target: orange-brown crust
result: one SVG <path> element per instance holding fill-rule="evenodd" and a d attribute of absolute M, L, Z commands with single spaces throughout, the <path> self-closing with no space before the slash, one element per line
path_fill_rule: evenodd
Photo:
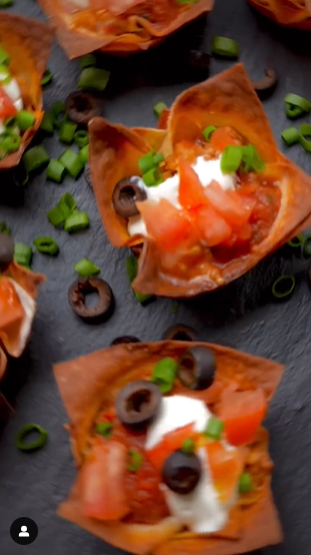
<path fill-rule="evenodd" d="M 311 30 L 311 6 L 309 0 L 305 0 L 305 5 L 299 0 L 248 0 L 250 4 L 257 9 L 264 15 L 274 20 L 275 22 L 285 26 L 289 26 L 307 30 Z"/>
<path fill-rule="evenodd" d="M 139 262 L 139 272 L 133 284 L 134 289 L 145 294 L 153 294 L 171 297 L 188 297 L 213 290 L 239 277 L 258 263 L 261 259 L 275 250 L 290 237 L 301 224 L 308 220 L 311 209 L 311 178 L 278 151 L 271 129 L 260 102 L 242 65 L 242 63 L 190 89 L 179 96 L 173 105 L 168 116 L 167 129 L 157 130 L 160 145 L 157 149 L 155 143 L 151 141 L 151 130 L 146 129 L 144 136 L 133 129 L 128 129 L 121 125 L 113 125 L 100 118 L 96 118 L 90 122 L 90 158 L 93 186 L 102 220 L 108 236 L 114 247 L 130 246 L 144 242 L 144 247 Z M 265 173 L 279 181 L 282 194 L 280 210 L 266 239 L 252 248 L 249 254 L 229 262 L 222 269 L 211 262 L 204 265 L 204 271 L 193 272 L 192 277 L 174 278 L 161 262 L 161 251 L 151 239 L 140 236 L 129 236 L 127 229 L 127 221 L 115 213 L 111 200 L 115 184 L 121 179 L 138 173 L 138 159 L 147 152 L 154 149 L 168 155 L 173 151 L 176 144 L 182 140 L 194 141 L 200 137 L 202 129 L 209 125 L 222 126 L 231 126 L 244 136 L 255 146 L 266 163 Z"/>
<path fill-rule="evenodd" d="M 1 44 L 11 58 L 10 69 L 20 86 L 25 110 L 33 110 L 36 118 L 33 127 L 24 133 L 20 148 L 0 161 L 0 169 L 7 169 L 16 166 L 19 162 L 24 151 L 29 144 L 39 128 L 43 116 L 42 105 L 42 93 L 40 82 L 43 73 L 49 56 L 54 34 L 52 30 L 48 25 L 30 18 L 23 17 L 11 14 L 2 14 L 0 20 L 0 38 Z"/>
<path fill-rule="evenodd" d="M 267 545 L 280 542 L 282 537 L 281 529 L 270 491 L 270 477 L 268 473 L 258 495 L 251 504 L 242 504 L 233 510 L 228 527 L 213 537 L 205 537 L 181 532 L 180 527 L 173 517 L 160 521 L 156 526 L 119 523 L 104 523 L 84 516 L 79 479 L 74 485 L 69 497 L 59 508 L 59 514 L 119 548 L 141 555 L 152 553 L 156 555 L 184 555 L 188 554 L 231 555 L 244 552 Z M 89 449 L 89 440 L 98 412 L 105 406 L 115 401 L 118 391 L 129 381 L 150 375 L 155 364 L 164 357 L 178 358 L 182 352 L 194 343 L 165 341 L 156 343 L 121 345 L 99 351 L 72 361 L 56 365 L 54 371 L 60 393 L 70 419 L 69 431 L 71 436 L 73 453 L 79 467 L 82 466 Z M 237 382 L 239 389 L 262 387 L 269 403 L 281 378 L 283 367 L 279 364 L 225 347 L 211 344 L 201 344 L 213 350 L 217 365 L 217 376 L 224 382 L 229 379 Z M 187 389 L 187 394 L 200 398 L 209 404 L 217 405 L 222 393 L 219 387 L 212 387 L 204 392 L 191 392 Z M 260 453 L 267 453 L 267 435 L 263 429 L 258 438 Z"/>
<path fill-rule="evenodd" d="M 131 17 L 131 31 L 118 35 L 106 35 L 80 29 L 80 30 L 74 28 L 71 23 L 71 12 L 65 9 L 64 4 L 59 0 L 39 0 L 39 3 L 45 13 L 49 16 L 52 25 L 56 30 L 59 41 L 70 60 L 96 50 L 118 55 L 124 55 L 146 50 L 158 44 L 169 35 L 184 25 L 197 18 L 204 13 L 211 11 L 213 6 L 213 0 L 200 0 L 187 8 L 183 7 L 178 16 L 171 21 L 168 25 L 160 29 L 145 18 L 133 15 Z M 142 36 L 142 29 L 144 32 Z"/>

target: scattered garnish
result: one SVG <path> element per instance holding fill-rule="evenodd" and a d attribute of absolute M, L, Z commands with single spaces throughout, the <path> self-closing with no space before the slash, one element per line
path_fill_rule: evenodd
<path fill-rule="evenodd" d="M 35 116 L 33 112 L 28 111 L 24 110 L 21 110 L 17 113 L 16 118 L 16 122 L 18 126 L 21 131 L 25 131 L 32 127 L 35 121 Z"/>
<path fill-rule="evenodd" d="M 29 268 L 31 263 L 33 252 L 31 248 L 27 245 L 26 244 L 17 242 L 15 244 L 14 257 L 14 261 L 20 265 Z"/>
<path fill-rule="evenodd" d="M 126 268 L 129 279 L 131 284 L 132 284 L 137 275 L 138 269 L 138 264 L 137 259 L 135 256 L 131 256 L 127 258 L 126 263 Z M 144 295 L 138 292 L 134 291 L 134 293 L 138 301 L 142 304 L 154 296 L 150 295 Z"/>
<path fill-rule="evenodd" d="M 197 340 L 197 335 L 194 329 L 189 326 L 182 324 L 176 324 L 178 325 L 171 326 L 163 333 L 162 338 L 164 340 L 187 341 L 193 341 Z"/>
<path fill-rule="evenodd" d="M 294 237 L 290 240 L 287 243 L 287 245 L 293 249 L 295 249 L 297 250 L 301 248 L 304 242 L 304 237 L 302 234 L 298 234 L 298 235 Z"/>
<path fill-rule="evenodd" d="M 72 144 L 77 128 L 77 124 L 70 122 L 63 122 L 61 126 L 59 132 L 59 140 L 63 143 L 68 144 Z"/>
<path fill-rule="evenodd" d="M 46 112 L 47 113 L 44 113 L 40 126 L 40 129 L 45 133 L 49 135 L 53 135 L 54 131 L 54 125 L 53 118 L 51 114 Z"/>
<path fill-rule="evenodd" d="M 60 161 L 55 159 L 51 159 L 47 168 L 46 173 L 46 178 L 49 180 L 59 183 L 61 183 L 64 176 L 66 170 L 64 166 Z"/>
<path fill-rule="evenodd" d="M 51 72 L 47 67 L 44 72 L 41 80 L 40 83 L 41 86 L 45 86 L 51 82 L 52 80 L 52 74 Z"/>
<path fill-rule="evenodd" d="M 78 154 L 79 159 L 83 166 L 88 162 L 89 158 L 89 144 L 88 144 L 81 148 Z"/>
<path fill-rule="evenodd" d="M 23 163 L 27 174 L 44 167 L 49 163 L 49 156 L 46 150 L 42 145 L 38 145 L 31 148 L 25 152 L 22 158 Z"/>
<path fill-rule="evenodd" d="M 85 90 L 104 91 L 108 83 L 110 76 L 110 72 L 104 69 L 93 67 L 88 67 L 83 69 L 80 76 L 77 86 L 80 89 Z"/>
<path fill-rule="evenodd" d="M 101 435 L 106 438 L 108 438 L 112 435 L 113 429 L 113 427 L 111 423 L 107 421 L 103 421 L 96 425 L 95 430 L 97 434 Z"/>
<path fill-rule="evenodd" d="M 83 319 L 96 321 L 103 320 L 107 320 L 112 315 L 115 303 L 114 302 L 114 296 L 109 284 L 105 281 L 97 277 L 89 277 L 87 278 L 81 278 L 73 283 L 69 289 L 68 294 L 68 301 L 70 306 L 77 315 Z M 97 291 L 99 298 L 97 305 L 93 307 L 88 307 L 85 303 L 86 295 Z"/>
<path fill-rule="evenodd" d="M 17 448 L 23 451 L 33 451 L 38 449 L 42 447 L 46 444 L 48 437 L 48 433 L 45 429 L 40 426 L 36 424 L 30 424 L 26 425 L 22 427 L 16 436 L 15 440 L 15 444 Z M 25 443 L 24 441 L 27 436 L 32 432 L 36 432 L 40 435 L 37 440 L 31 443 Z"/>
<path fill-rule="evenodd" d="M 71 121 L 80 125 L 87 125 L 90 120 L 95 117 L 100 115 L 99 105 L 95 98 L 86 92 L 82 91 L 75 91 L 70 93 L 66 99 L 65 104 L 67 114 Z"/>
<path fill-rule="evenodd" d="M 191 454 L 194 453 L 195 449 L 195 444 L 193 440 L 189 438 L 184 440 L 181 448 L 183 452 L 187 454 Z"/>
<path fill-rule="evenodd" d="M 151 186 L 156 186 L 162 183 L 163 182 L 163 178 L 161 174 L 161 173 L 157 167 L 151 169 L 142 176 L 142 178 L 145 184 L 150 187 Z"/>
<path fill-rule="evenodd" d="M 81 149 L 84 147 L 89 144 L 89 134 L 87 131 L 83 130 L 79 130 L 74 134 L 74 138 L 73 139 L 75 144 Z"/>
<path fill-rule="evenodd" d="M 74 267 L 74 269 L 80 276 L 85 277 L 97 275 L 99 272 L 100 274 L 100 268 L 93 263 L 92 261 L 87 258 L 84 258 L 76 263 Z"/>
<path fill-rule="evenodd" d="M 197 80 L 202 81 L 208 78 L 210 65 L 210 55 L 204 51 L 192 49 L 189 52 L 187 56 L 184 71 L 190 80 Z"/>
<path fill-rule="evenodd" d="M 146 174 L 150 169 L 156 168 L 159 163 L 164 160 L 164 156 L 162 154 L 158 155 L 157 155 L 155 151 L 150 151 L 145 155 L 138 160 L 138 166 L 142 174 Z"/>
<path fill-rule="evenodd" d="M 0 0 L 0 8 L 4 8 L 13 6 L 14 3 L 13 0 Z"/>
<path fill-rule="evenodd" d="M 220 440 L 221 438 L 222 433 L 224 429 L 224 424 L 222 421 L 215 417 L 211 417 L 204 432 L 204 435 L 215 440 Z"/>
<path fill-rule="evenodd" d="M 12 152 L 14 152 L 19 149 L 21 142 L 21 137 L 7 128 L 4 132 L 0 137 L 0 150 L 5 152 L 8 154 Z"/>
<path fill-rule="evenodd" d="M 153 109 L 156 116 L 159 117 L 164 109 L 168 109 L 167 105 L 163 102 L 159 102 L 154 105 Z"/>
<path fill-rule="evenodd" d="M 51 115 L 53 122 L 54 127 L 59 128 L 66 119 L 66 111 L 64 103 L 60 101 L 57 101 L 52 107 L 49 113 Z"/>
<path fill-rule="evenodd" d="M 311 233 L 310 233 L 304 237 L 303 238 L 303 255 L 307 257 L 310 257 L 311 255 Z"/>
<path fill-rule="evenodd" d="M 203 138 L 208 142 L 212 134 L 216 129 L 216 127 L 212 125 L 211 125 L 207 127 L 202 131 Z"/>
<path fill-rule="evenodd" d="M 267 67 L 266 66 L 265 72 L 265 76 L 260 80 L 256 81 L 252 81 L 252 85 L 254 89 L 258 94 L 260 97 L 261 95 L 262 94 L 267 93 L 273 90 L 277 82 L 277 76 L 276 72 L 273 68 Z"/>
<path fill-rule="evenodd" d="M 10 235 L 10 231 L 9 227 L 5 221 L 1 222 L 0 223 L 0 233 L 4 233 L 8 235 Z"/>
<path fill-rule="evenodd" d="M 291 146 L 296 143 L 299 142 L 299 133 L 297 129 L 293 127 L 292 127 L 284 130 L 281 134 L 282 137 L 287 146 Z"/>
<path fill-rule="evenodd" d="M 78 154 L 75 153 L 72 149 L 68 148 L 62 155 L 59 159 L 70 175 L 72 177 L 75 179 L 79 176 L 83 169 L 84 165 L 80 159 Z"/>
<path fill-rule="evenodd" d="M 89 223 L 89 218 L 87 212 L 82 212 L 78 210 L 74 210 L 66 220 L 64 226 L 65 232 L 66 230 L 69 234 L 70 233 L 84 229 L 89 227 L 90 221 Z"/>
<path fill-rule="evenodd" d="M 129 452 L 130 461 L 128 465 L 128 470 L 132 472 L 137 472 L 140 468 L 142 464 L 143 459 L 142 454 L 138 451 L 134 449 L 130 449 Z"/>
<path fill-rule="evenodd" d="M 239 493 L 247 493 L 253 490 L 253 484 L 251 475 L 248 473 L 244 473 L 240 475 L 238 487 Z"/>
<path fill-rule="evenodd" d="M 307 152 L 311 152 L 311 139 L 307 140 L 306 137 L 311 137 L 311 124 L 306 123 L 299 125 L 299 141 L 301 145 Z"/>
<path fill-rule="evenodd" d="M 4 65 L 8 66 L 10 63 L 10 57 L 3 47 L 0 44 L 0 65 Z"/>
<path fill-rule="evenodd" d="M 156 365 L 154 369 L 151 377 L 151 381 L 159 386 L 159 387 L 163 395 L 164 394 L 168 393 L 172 390 L 177 373 L 178 364 L 173 358 L 167 357 L 159 361 Z"/>
<path fill-rule="evenodd" d="M 294 119 L 302 115 L 311 111 L 311 103 L 305 98 L 295 94 L 289 93 L 284 97 L 286 116 L 291 119 Z"/>
<path fill-rule="evenodd" d="M 96 66 L 96 59 L 95 55 L 91 54 L 87 54 L 79 58 L 78 61 L 81 68 L 83 69 Z"/>
<path fill-rule="evenodd" d="M 265 164 L 259 155 L 257 150 L 253 145 L 249 144 L 244 146 L 227 146 L 222 155 L 221 160 L 221 169 L 223 173 L 232 173 L 237 171 L 240 167 L 244 173 L 251 171 L 258 172 L 263 171 Z"/>
<path fill-rule="evenodd" d="M 57 255 L 59 251 L 59 247 L 57 243 L 53 238 L 49 237 L 37 237 L 33 242 L 34 245 L 39 252 L 53 256 Z"/>
<path fill-rule="evenodd" d="M 272 287 L 272 292 L 273 296 L 277 299 L 283 299 L 289 297 L 290 297 L 294 290 L 296 283 L 295 277 L 292 275 L 283 275 L 278 278 L 274 283 Z"/>
<path fill-rule="evenodd" d="M 238 58 L 239 54 L 239 47 L 237 41 L 226 37 L 215 36 L 212 40 L 212 54 L 225 57 L 232 58 Z"/>
<path fill-rule="evenodd" d="M 241 164 L 242 160 L 242 147 L 238 146 L 228 146 L 223 153 L 221 159 L 221 171 L 224 173 L 235 173 L 239 168 Z"/>
<path fill-rule="evenodd" d="M 61 198 L 58 204 L 47 213 L 48 219 L 53 226 L 56 227 L 64 223 L 76 207 L 76 202 L 73 196 L 69 193 L 65 193 Z"/>

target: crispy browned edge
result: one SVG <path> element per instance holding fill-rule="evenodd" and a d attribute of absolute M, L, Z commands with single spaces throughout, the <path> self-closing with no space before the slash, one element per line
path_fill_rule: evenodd
<path fill-rule="evenodd" d="M 311 178 L 278 151 L 269 123 L 261 105 L 242 64 L 237 64 L 232 68 L 182 93 L 175 101 L 170 112 L 167 131 L 146 129 L 144 135 L 136 129 L 128 129 L 121 125 L 113 125 L 100 118 L 93 119 L 89 124 L 90 138 L 90 162 L 93 186 L 102 220 L 109 239 L 114 246 L 130 246 L 144 242 L 144 247 L 139 262 L 139 272 L 133 284 L 134 289 L 145 294 L 153 294 L 171 297 L 190 297 L 216 289 L 239 277 L 258 263 L 262 258 L 275 250 L 291 236 L 295 233 L 296 229 L 311 215 Z M 163 270 L 160 261 L 160 251 L 153 241 L 140 236 L 128 237 L 126 220 L 115 213 L 111 200 L 115 183 L 124 177 L 137 173 L 137 162 L 142 155 L 154 148 L 167 154 L 173 150 L 175 144 L 182 139 L 194 140 L 200 136 L 201 129 L 209 125 L 231 125 L 254 144 L 266 162 L 266 172 L 281 179 L 282 202 L 278 215 L 267 238 L 255 247 L 251 254 L 230 262 L 221 270 L 211 263 L 207 269 L 205 275 L 198 275 L 191 279 L 173 279 L 168 272 Z"/>
<path fill-rule="evenodd" d="M 81 466 L 87 447 L 87 441 L 97 415 L 105 398 L 115 395 L 116 391 L 131 379 L 131 375 L 136 376 L 140 368 L 152 370 L 155 363 L 164 357 L 177 357 L 194 343 L 168 341 L 154 343 L 121 345 L 98 351 L 72 361 L 58 364 L 53 368 L 61 396 L 70 420 L 69 428 L 73 451 L 77 464 Z M 140 555 L 152 552 L 158 555 L 187 555 L 191 554 L 202 555 L 232 555 L 280 542 L 282 538 L 281 528 L 273 502 L 268 480 L 263 495 L 258 503 L 244 511 L 243 520 L 243 528 L 244 532 L 239 540 L 226 540 L 222 538 L 207 538 L 197 537 L 189 539 L 176 536 L 171 540 L 152 545 L 152 534 L 147 526 L 143 539 L 138 532 L 130 534 L 131 525 L 119 523 L 107 525 L 84 516 L 80 506 L 79 479 L 75 484 L 68 499 L 59 508 L 59 514 L 119 548 L 131 551 Z M 248 378 L 265 392 L 268 402 L 270 402 L 282 376 L 283 366 L 277 363 L 218 345 L 203 343 L 195 343 L 208 347 L 213 350 L 218 361 L 223 357 L 239 364 L 243 364 Z M 116 379 L 117 385 L 113 386 Z"/>
<path fill-rule="evenodd" d="M 36 112 L 36 118 L 34 126 L 25 133 L 19 150 L 11 154 L 0 161 L 0 169 L 7 169 L 16 166 L 19 162 L 24 151 L 31 141 L 39 127 L 43 116 L 42 105 L 42 93 L 40 83 L 50 52 L 54 35 L 53 30 L 46 24 L 34 19 L 11 14 L 5 14 L 1 13 L 0 20 L 0 42 L 11 57 L 11 68 L 21 87 L 22 91 L 22 95 L 26 109 L 33 108 Z"/>
<path fill-rule="evenodd" d="M 185 24 L 197 18 L 204 13 L 212 10 L 213 4 L 213 0 L 200 0 L 188 9 L 180 14 L 167 28 L 160 32 L 153 30 L 151 23 L 149 29 L 154 36 L 151 40 L 138 43 L 135 40 L 135 33 L 129 33 L 116 38 L 115 36 L 99 36 L 94 33 L 87 33 L 82 31 L 78 31 L 70 28 L 70 14 L 61 8 L 61 4 L 59 0 L 39 0 L 39 4 L 50 19 L 52 25 L 56 30 L 59 42 L 64 49 L 70 60 L 96 50 L 100 50 L 114 54 L 128 54 L 148 49 L 156 45 L 167 36 Z"/>
<path fill-rule="evenodd" d="M 282 5 L 283 0 L 270 0 L 270 7 L 267 3 L 267 6 L 260 5 L 256 0 L 248 0 L 249 4 L 255 8 L 260 12 L 267 17 L 284 26 L 288 26 L 306 30 L 311 30 L 311 6 L 309 0 L 305 0 L 306 5 L 305 9 L 299 6 L 298 5 L 296 9 L 297 13 L 294 18 L 289 21 L 285 11 L 285 18 L 284 15 L 284 8 Z M 294 4 L 293 9 L 294 11 Z"/>

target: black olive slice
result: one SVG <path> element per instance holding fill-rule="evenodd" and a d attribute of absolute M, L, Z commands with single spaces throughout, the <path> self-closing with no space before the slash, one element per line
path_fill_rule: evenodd
<path fill-rule="evenodd" d="M 265 72 L 265 76 L 260 80 L 256 81 L 252 81 L 252 86 L 259 96 L 268 94 L 269 93 L 273 90 L 277 83 L 277 75 L 275 71 L 272 67 L 266 67 Z"/>
<path fill-rule="evenodd" d="M 114 306 L 114 295 L 108 283 L 101 279 L 96 277 L 90 277 L 88 278 L 81 278 L 74 282 L 71 286 L 68 293 L 68 300 L 71 307 L 77 315 L 86 320 L 97 320 L 108 319 L 112 314 Z M 86 304 L 86 296 L 93 292 L 97 292 L 99 296 L 98 304 L 94 307 L 88 307 Z"/>
<path fill-rule="evenodd" d="M 90 120 L 95 117 L 100 116 L 100 110 L 97 101 L 89 94 L 85 92 L 81 91 L 77 91 L 70 93 L 66 99 L 65 104 L 66 111 L 71 121 L 78 124 L 87 126 Z"/>
<path fill-rule="evenodd" d="M 14 255 L 14 242 L 11 236 L 10 236 L 5 233 L 0 233 L 0 268 L 4 268 L 12 262 Z"/>
<path fill-rule="evenodd" d="M 178 450 L 171 454 L 165 461 L 162 471 L 162 479 L 169 489 L 179 494 L 187 494 L 194 490 L 200 479 L 202 468 L 201 462 L 196 454 L 188 454 L 180 450 Z"/>
<path fill-rule="evenodd" d="M 131 177 L 125 178 L 119 181 L 115 187 L 112 198 L 113 205 L 116 213 L 123 217 L 127 218 L 140 214 L 135 203 L 138 201 L 142 201 L 146 199 L 147 195 L 141 178 L 137 176 L 133 176 Z"/>
<path fill-rule="evenodd" d="M 164 333 L 162 337 L 163 340 L 188 341 L 197 341 L 197 334 L 195 330 L 189 326 L 182 324 L 177 324 L 177 325 L 169 327 Z"/>
<path fill-rule="evenodd" d="M 194 346 L 184 352 L 180 357 L 178 363 L 178 375 L 179 379 L 184 386 L 193 390 L 201 390 L 209 388 L 212 384 L 214 380 L 216 371 L 216 362 L 214 354 L 209 348 L 201 346 Z"/>
<path fill-rule="evenodd" d="M 137 427 L 147 426 L 157 414 L 162 400 L 162 396 L 159 387 L 154 383 L 142 380 L 140 380 L 129 384 L 119 392 L 116 402 L 116 411 L 121 422 L 126 426 Z"/>
<path fill-rule="evenodd" d="M 137 343 L 141 341 L 136 337 L 134 336 L 121 336 L 116 338 L 110 343 L 110 347 L 111 346 L 122 344 L 124 344 Z"/>
<path fill-rule="evenodd" d="M 210 61 L 210 55 L 205 52 L 198 50 L 191 50 L 188 55 L 187 58 L 188 71 L 189 77 L 193 77 L 195 81 L 196 80 L 203 80 L 207 79 L 209 75 Z"/>

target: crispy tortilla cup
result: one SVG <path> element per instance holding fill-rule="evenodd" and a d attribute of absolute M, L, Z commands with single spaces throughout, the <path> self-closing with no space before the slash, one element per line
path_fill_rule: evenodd
<path fill-rule="evenodd" d="M 35 123 L 30 129 L 23 133 L 21 145 L 19 149 L 5 157 L 0 162 L 0 169 L 7 169 L 16 166 L 19 162 L 24 151 L 29 144 L 39 128 L 43 116 L 42 103 L 42 92 L 40 81 L 45 68 L 49 56 L 54 34 L 51 28 L 47 25 L 41 22 L 32 19 L 11 14 L 5 14 L 1 13 L 0 22 L 0 40 L 1 44 L 10 57 L 10 71 L 20 86 L 24 107 L 24 109 L 33 111 L 35 115 Z"/>
<path fill-rule="evenodd" d="M 246 448 L 256 455 L 250 458 L 265 460 L 260 483 L 247 498 L 235 505 L 226 527 L 217 533 L 209 536 L 183 532 L 175 517 L 170 516 L 152 525 L 118 522 L 105 522 L 86 517 L 83 512 L 80 478 L 89 449 L 89 440 L 101 408 L 112 406 L 119 391 L 129 382 L 149 377 L 156 363 L 165 357 L 178 358 L 184 350 L 195 344 L 186 342 L 167 341 L 155 343 L 120 345 L 91 354 L 66 363 L 55 365 L 54 371 L 59 390 L 70 420 L 69 430 L 73 454 L 79 469 L 79 475 L 67 500 L 59 506 L 58 514 L 121 549 L 141 555 L 152 553 L 156 555 L 204 555 L 231 555 L 243 553 L 282 541 L 282 532 L 270 490 L 270 474 L 272 466 L 268 453 L 268 433 L 261 427 L 255 441 Z M 217 367 L 216 380 L 208 390 L 194 392 L 176 383 L 172 391 L 204 400 L 212 411 L 221 399 L 225 388 L 219 387 L 219 380 L 232 380 L 242 390 L 261 388 L 269 404 L 281 378 L 284 367 L 276 363 L 222 346 L 196 343 L 210 348 L 214 352 Z"/>
<path fill-rule="evenodd" d="M 138 275 L 133 283 L 134 289 L 144 294 L 152 294 L 170 297 L 189 297 L 214 290 L 240 277 L 292 236 L 311 214 L 311 178 L 278 151 L 269 123 L 242 64 L 238 65 L 182 93 L 176 100 L 169 113 L 165 112 L 160 121 L 160 129 L 128 129 L 121 125 L 114 125 L 100 118 L 93 119 L 89 124 L 90 138 L 90 163 L 93 186 L 104 227 L 112 244 L 117 247 L 126 247 L 144 243 L 139 263 Z M 116 214 L 112 202 L 113 189 L 118 181 L 132 175 L 139 175 L 138 159 L 151 150 L 162 152 L 166 156 L 170 155 L 179 141 L 185 140 L 192 143 L 200 137 L 203 129 L 210 125 L 232 127 L 254 145 L 266 164 L 265 172 L 280 182 L 281 200 L 280 208 L 267 236 L 260 242 L 252 246 L 248 253 L 231 259 L 223 266 L 207 260 L 200 265 L 188 262 L 186 277 L 173 275 L 161 262 L 161 251 L 151 238 L 138 235 L 130 236 L 127 229 L 127 220 Z"/>
<path fill-rule="evenodd" d="M 159 0 L 156 5 L 159 11 L 159 4 L 163 4 L 162 21 L 155 23 L 146 17 L 146 12 L 154 13 L 150 2 L 142 0 L 115 0 L 95 2 L 91 0 L 39 0 L 39 4 L 50 19 L 53 26 L 56 30 L 58 38 L 68 57 L 72 59 L 97 50 L 114 54 L 129 54 L 145 50 L 156 45 L 182 26 L 194 20 L 204 13 L 211 11 L 213 4 L 213 0 L 198 0 L 190 4 L 180 3 L 176 0 Z M 99 28 L 98 18 L 103 18 L 102 29 Z M 88 7 L 93 4 L 93 10 Z M 110 6 L 111 13 L 107 12 Z"/>
<path fill-rule="evenodd" d="M 248 0 L 249 3 L 263 14 L 281 25 L 294 27 L 307 30 L 311 30 L 311 4 L 310 0 Z"/>

